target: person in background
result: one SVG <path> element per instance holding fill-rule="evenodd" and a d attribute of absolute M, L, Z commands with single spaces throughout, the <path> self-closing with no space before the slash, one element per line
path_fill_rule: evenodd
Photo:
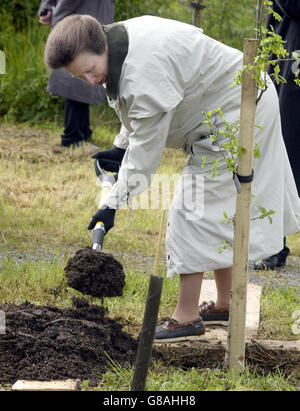
<path fill-rule="evenodd" d="M 294 61 L 288 60 L 279 62 L 280 70 L 280 74 L 286 79 L 286 83 L 275 84 L 279 99 L 280 111 L 283 136 L 294 178 L 296 183 L 298 194 L 300 197 L 300 123 L 299 119 L 300 107 L 300 87 L 294 82 L 297 69 L 297 65 Z M 270 31 L 272 26 L 276 34 L 280 35 L 285 42 L 285 47 L 289 53 L 296 51 L 300 56 L 300 1 L 296 0 L 273 0 L 273 10 L 281 16 L 281 21 L 276 20 L 272 13 L 267 16 L 267 26 Z M 283 248 L 280 252 L 254 264 L 255 270 L 266 269 L 274 269 L 285 266 L 287 257 L 290 251 L 286 244 L 286 237 L 283 240 Z M 275 66 L 270 65 L 269 73 L 271 77 Z M 276 56 L 272 55 L 270 60 L 275 60 Z"/>
<path fill-rule="evenodd" d="M 50 76 L 47 89 L 48 93 L 64 98 L 64 131 L 61 137 L 61 144 L 66 147 L 79 145 L 89 139 L 92 133 L 90 127 L 89 104 L 103 105 L 106 99 L 106 95 L 105 90 L 102 85 L 91 85 L 84 82 L 77 78 L 73 78 L 66 70 L 62 69 L 51 73 Z M 38 13 L 40 23 L 53 26 L 65 17 L 72 14 L 87 14 L 92 16 L 103 24 L 108 24 L 113 22 L 114 18 L 114 0 L 46 0 L 41 0 L 40 7 Z"/>

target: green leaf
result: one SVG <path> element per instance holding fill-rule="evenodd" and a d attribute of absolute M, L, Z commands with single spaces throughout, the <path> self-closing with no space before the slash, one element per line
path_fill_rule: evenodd
<path fill-rule="evenodd" d="M 261 157 L 260 148 L 259 144 L 257 142 L 254 147 L 253 154 L 254 154 L 254 158 L 259 158 Z"/>

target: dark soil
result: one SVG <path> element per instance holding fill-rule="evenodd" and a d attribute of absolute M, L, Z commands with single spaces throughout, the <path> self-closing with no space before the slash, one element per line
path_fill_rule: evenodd
<path fill-rule="evenodd" d="M 122 325 L 105 316 L 104 310 L 101 306 L 89 305 L 85 300 L 77 299 L 73 302 L 78 307 L 74 309 L 60 309 L 48 306 L 36 306 L 27 302 L 20 305 L 6 304 L 0 307 L 6 313 L 6 333 L 0 336 L 0 360 L 1 366 L 0 383 L 14 383 L 17 379 L 36 380 L 58 380 L 70 378 L 89 379 L 91 384 L 99 382 L 102 373 L 107 369 L 110 359 L 114 362 L 120 364 L 128 363 L 133 365 L 137 346 L 136 340 L 122 331 Z"/>
<path fill-rule="evenodd" d="M 138 344 L 137 340 L 122 331 L 122 325 L 107 317 L 103 307 L 96 305 L 90 305 L 85 299 L 73 299 L 75 308 L 61 309 L 50 306 L 37 306 L 27 302 L 20 305 L 6 304 L 0 307 L 6 313 L 6 333 L 0 336 L 0 361 L 1 365 L 0 384 L 12 384 L 19 379 L 32 380 L 58 380 L 70 378 L 90 381 L 90 385 L 97 385 L 101 380 L 101 375 L 110 368 L 110 364 L 129 365 L 134 366 L 135 357 Z M 193 367 L 203 369 L 223 368 L 225 351 L 221 345 L 208 349 L 194 342 L 190 344 L 166 345 L 155 345 L 152 354 L 152 358 L 160 359 L 166 364 L 185 369 Z M 262 374 L 271 373 L 278 370 L 285 376 L 297 380 L 300 372 L 300 353 L 281 350 L 269 350 L 257 344 L 247 344 L 246 351 L 246 363 L 251 371 L 255 371 Z"/>
<path fill-rule="evenodd" d="M 90 246 L 78 251 L 74 256 L 69 259 L 65 268 L 65 273 L 68 284 L 73 288 L 86 294 L 96 297 L 110 297 L 121 296 L 123 292 L 123 288 L 125 284 L 125 277 L 122 265 L 110 254 L 93 250 Z"/>
<path fill-rule="evenodd" d="M 290 351 L 278 349 L 274 350 L 253 342 L 246 345 L 245 358 L 245 363 L 249 368 L 250 371 L 263 375 L 280 371 L 286 377 L 300 379 L 300 353 L 297 351 Z M 220 368 L 224 368 L 225 349 L 222 345 L 214 347 L 206 348 L 201 347 L 201 343 L 197 344 L 178 344 L 178 346 L 159 345 L 155 345 L 156 355 L 160 355 L 165 362 L 173 366 L 188 369 L 192 367 L 207 368 L 211 369 Z"/>

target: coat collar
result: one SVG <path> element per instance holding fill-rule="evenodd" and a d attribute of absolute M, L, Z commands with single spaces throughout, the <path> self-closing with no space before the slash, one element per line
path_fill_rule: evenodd
<path fill-rule="evenodd" d="M 128 52 L 128 35 L 126 30 L 124 24 L 120 23 L 112 23 L 114 24 L 104 25 L 103 29 L 107 37 L 108 47 L 108 76 L 107 80 L 106 89 L 107 96 L 111 99 L 116 100 L 118 96 L 119 88 L 119 82 L 123 64 Z"/>

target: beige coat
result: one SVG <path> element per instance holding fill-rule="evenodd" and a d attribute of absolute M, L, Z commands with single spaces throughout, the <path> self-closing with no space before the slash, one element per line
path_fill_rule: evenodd
<path fill-rule="evenodd" d="M 118 99 L 109 101 L 123 123 L 120 133 L 116 138 L 115 145 L 127 149 L 119 174 L 119 178 L 106 201 L 108 206 L 118 209 L 134 195 L 146 189 L 157 169 L 165 146 L 183 149 L 189 156 L 175 194 L 169 214 L 167 234 L 168 275 L 212 270 L 232 266 L 232 250 L 228 249 L 219 254 L 217 250 L 223 240 L 233 241 L 233 224 L 222 224 L 224 210 L 232 218 L 235 211 L 236 189 L 231 175 L 227 170 L 219 145 L 208 138 L 212 130 L 202 124 L 204 112 L 221 107 L 225 119 L 231 122 L 239 119 L 241 90 L 238 86 L 230 87 L 234 75 L 242 65 L 242 53 L 206 36 L 196 27 L 182 23 L 149 16 L 144 16 L 123 22 L 128 34 L 129 46 L 120 77 Z M 261 157 L 255 160 L 254 171 L 251 232 L 250 237 L 250 260 L 255 260 L 269 256 L 281 250 L 283 237 L 300 230 L 300 205 L 282 137 L 277 95 L 272 82 L 258 105 L 256 123 L 265 126 L 263 130 L 255 129 L 255 142 L 260 144 Z M 177 206 L 183 190 L 200 190 L 201 205 L 189 203 Z M 259 216 L 258 205 L 276 211 L 271 225 L 267 219 L 262 220 L 254 219 Z M 214 159 L 220 159 L 219 169 L 220 175 L 212 178 L 211 173 Z M 224 129 L 223 121 L 216 115 L 213 120 L 215 128 Z M 135 174 L 143 174 L 144 182 L 137 191 Z M 183 185 L 186 175 L 198 175 L 198 187 L 195 179 L 186 179 L 187 183 Z M 207 158 L 206 167 L 200 168 L 203 155 Z"/>

